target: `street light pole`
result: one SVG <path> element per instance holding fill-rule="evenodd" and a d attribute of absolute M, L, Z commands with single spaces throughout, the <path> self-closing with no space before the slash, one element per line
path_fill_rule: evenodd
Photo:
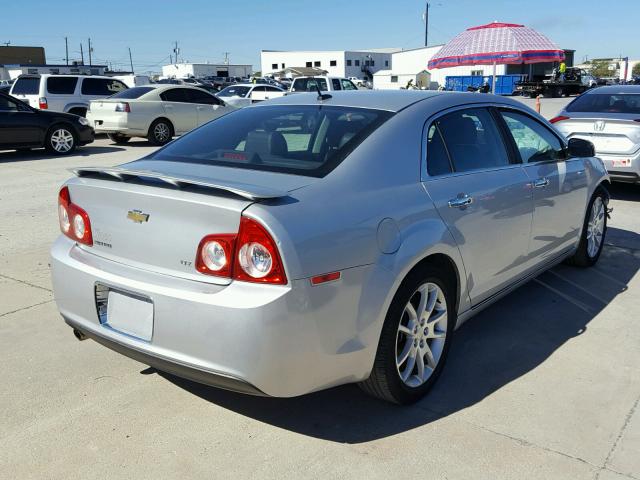
<path fill-rule="evenodd" d="M 427 47 L 428 45 L 428 37 L 429 17 L 429 12 L 430 4 L 427 0 L 426 4 L 425 15 L 425 37 L 424 46 Z"/>

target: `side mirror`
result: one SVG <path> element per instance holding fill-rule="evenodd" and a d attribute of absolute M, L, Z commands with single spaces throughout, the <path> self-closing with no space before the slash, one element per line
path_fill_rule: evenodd
<path fill-rule="evenodd" d="M 595 149 L 593 143 L 587 140 L 577 138 L 569 139 L 568 146 L 568 152 L 570 157 L 595 157 Z"/>

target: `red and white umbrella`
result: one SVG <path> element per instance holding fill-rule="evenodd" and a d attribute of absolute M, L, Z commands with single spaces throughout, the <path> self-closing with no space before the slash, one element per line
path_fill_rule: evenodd
<path fill-rule="evenodd" d="M 489 24 L 470 28 L 461 33 L 445 45 L 429 60 L 428 65 L 429 69 L 469 65 L 494 65 L 493 86 L 495 92 L 495 65 L 500 64 L 524 64 L 547 62 L 563 61 L 565 57 L 564 51 L 542 34 L 531 28 L 517 24 L 494 22 Z"/>

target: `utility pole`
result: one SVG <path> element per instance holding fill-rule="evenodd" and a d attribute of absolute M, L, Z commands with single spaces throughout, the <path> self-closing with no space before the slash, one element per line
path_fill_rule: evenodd
<path fill-rule="evenodd" d="M 83 48 L 82 43 L 80 43 L 81 62 L 82 65 L 84 65 L 84 63 Z"/>
<path fill-rule="evenodd" d="M 229 52 L 224 52 L 225 56 L 224 63 L 225 65 L 229 65 Z"/>
<path fill-rule="evenodd" d="M 430 4 L 427 0 L 426 4 L 425 15 L 425 40 L 424 44 L 426 48 L 428 45 L 428 37 L 429 17 L 429 12 Z"/>
<path fill-rule="evenodd" d="M 69 38 L 65 37 L 65 45 L 66 57 L 65 55 L 66 61 L 66 65 L 69 65 L 68 45 L 68 39 Z"/>
<path fill-rule="evenodd" d="M 173 58 L 171 53 L 170 56 L 170 64 L 173 64 Z"/>
<path fill-rule="evenodd" d="M 174 46 L 175 44 L 173 52 L 175 55 L 175 62 L 177 65 L 178 61 L 178 57 L 180 50 L 178 46 L 178 42 L 176 40 L 174 43 Z"/>
<path fill-rule="evenodd" d="M 130 47 L 128 48 L 130 61 L 131 71 L 132 75 L 134 73 L 134 69 L 132 60 L 132 56 Z"/>
<path fill-rule="evenodd" d="M 91 45 L 91 40 L 92 39 L 88 38 L 88 49 L 89 61 L 89 65 L 92 66 L 92 53 L 93 49 Z"/>

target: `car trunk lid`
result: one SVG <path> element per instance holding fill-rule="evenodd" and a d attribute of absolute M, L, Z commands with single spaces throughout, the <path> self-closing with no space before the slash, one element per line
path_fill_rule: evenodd
<path fill-rule="evenodd" d="M 71 201 L 87 211 L 90 219 L 94 242 L 92 247 L 80 247 L 97 255 L 138 268 L 163 274 L 217 284 L 229 284 L 229 279 L 199 274 L 195 268 L 195 258 L 198 246 L 203 237 L 210 234 L 234 234 L 238 232 L 242 211 L 256 201 L 273 200 L 289 195 L 287 190 L 273 188 L 266 184 L 233 181 L 213 176 L 129 168 L 122 166 L 114 168 L 82 168 L 74 170 L 78 177 L 68 181 Z"/>
<path fill-rule="evenodd" d="M 582 138 L 593 142 L 597 154 L 632 154 L 640 148 L 640 124 L 634 116 L 630 115 L 626 118 L 620 118 L 620 113 L 615 116 L 585 114 L 569 113 L 570 118 L 561 122 L 561 131 L 568 132 L 568 138 Z"/>

